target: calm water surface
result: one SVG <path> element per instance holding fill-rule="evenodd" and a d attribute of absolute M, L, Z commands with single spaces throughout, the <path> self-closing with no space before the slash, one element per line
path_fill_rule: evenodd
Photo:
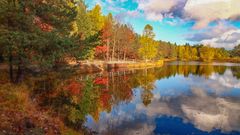
<path fill-rule="evenodd" d="M 136 77 L 134 81 L 138 81 L 136 86 L 129 86 L 133 92 L 130 99 L 126 101 L 121 101 L 113 105 L 109 111 L 104 111 L 100 112 L 97 122 L 92 116 L 88 115 L 85 125 L 101 134 L 126 135 L 140 135 L 161 134 L 175 135 L 196 134 L 200 135 L 209 134 L 217 135 L 218 134 L 240 134 L 240 71 L 238 65 L 226 63 L 224 64 L 219 64 L 215 63 L 210 65 L 195 63 L 178 63 L 174 62 L 164 67 L 159 69 L 142 71 L 142 73 L 130 75 Z M 123 87 L 121 91 L 128 91 L 127 87 L 132 80 L 131 77 L 129 81 L 121 83 L 119 87 Z"/>
<path fill-rule="evenodd" d="M 90 75 L 66 74 L 54 75 L 41 80 L 34 81 L 32 96 L 39 104 L 42 107 L 54 109 L 62 117 L 66 118 L 66 125 L 77 129 L 79 125 L 83 126 L 97 134 L 108 135 L 150 135 L 154 134 L 159 135 L 204 135 L 206 134 L 219 135 L 229 134 L 234 135 L 240 135 L 240 65 L 227 63 L 221 64 L 217 63 L 209 64 L 193 62 L 189 63 L 177 62 L 171 62 L 160 68 L 139 70 L 123 71 L 115 71 L 107 73 L 94 74 Z"/>

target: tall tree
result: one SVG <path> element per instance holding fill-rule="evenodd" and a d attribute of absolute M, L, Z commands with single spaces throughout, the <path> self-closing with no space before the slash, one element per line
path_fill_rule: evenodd
<path fill-rule="evenodd" d="M 104 53 L 106 54 L 106 60 L 109 60 L 110 53 L 109 49 L 110 51 L 110 43 L 112 42 L 113 30 L 113 19 L 112 14 L 107 14 L 109 15 L 105 18 L 104 25 L 101 32 L 102 32 L 101 35 L 102 43 L 103 47 L 105 47 L 106 52 L 101 52 Z"/>
<path fill-rule="evenodd" d="M 49 0 L 41 0 L 37 1 L 33 0 L 11 0 L 13 1 L 5 0 L 0 1 L 0 45 L 2 46 L 4 54 L 8 59 L 10 72 L 10 77 L 12 81 L 17 82 L 20 80 L 24 69 L 27 65 L 34 64 L 39 64 L 45 66 L 52 66 L 64 56 L 73 45 L 70 38 L 69 34 L 69 29 L 71 29 L 71 24 L 76 15 L 75 8 L 73 3 L 67 0 L 57 0 L 53 1 Z M 18 68 L 18 70 L 16 79 L 13 78 L 13 68 L 15 64 Z"/>
<path fill-rule="evenodd" d="M 101 31 L 103 27 L 104 21 L 104 17 L 101 12 L 101 7 L 98 5 L 95 6 L 92 10 L 88 11 L 87 10 L 86 6 L 83 1 L 80 0 L 77 4 L 77 15 L 76 20 L 74 23 L 75 29 L 72 33 L 75 37 L 76 44 L 78 44 L 78 48 L 77 46 L 72 52 L 74 53 L 72 53 L 77 59 L 84 60 L 90 60 L 94 59 L 95 53 L 95 47 L 99 45 L 101 45 L 100 39 L 101 37 Z"/>
<path fill-rule="evenodd" d="M 101 7 L 100 5 L 96 5 L 94 8 L 87 13 L 89 18 L 90 18 L 91 22 L 89 23 L 93 23 L 91 25 L 90 31 L 91 29 L 91 35 L 93 35 L 97 33 L 102 30 L 102 29 L 104 25 L 104 16 L 103 16 L 101 11 Z"/>
<path fill-rule="evenodd" d="M 155 35 L 153 31 L 153 30 L 152 26 L 148 24 L 148 25 L 145 26 L 142 37 L 140 39 L 140 46 L 141 46 L 138 51 L 139 55 L 144 59 L 146 60 L 150 60 L 156 57 L 157 55 L 157 47 L 158 43 L 153 39 Z"/>
<path fill-rule="evenodd" d="M 130 53 L 131 47 L 133 44 L 135 36 L 133 31 L 131 27 L 131 26 L 126 25 L 122 25 L 122 34 L 121 38 L 122 36 L 121 43 L 121 48 L 123 56 L 122 56 L 124 61 L 125 60 L 126 60 L 127 55 Z"/>
<path fill-rule="evenodd" d="M 131 26 L 125 24 L 115 23 L 113 26 L 112 46 L 112 50 L 111 48 L 112 54 L 112 59 L 117 58 L 118 60 L 122 59 L 124 60 L 128 57 L 132 57 L 131 51 L 132 51 L 133 44 L 135 39 L 135 35 L 133 31 Z"/>
<path fill-rule="evenodd" d="M 78 35 L 80 39 L 84 39 L 90 36 L 91 34 L 91 30 L 93 23 L 90 18 L 88 14 L 87 13 L 87 8 L 84 2 L 80 0 L 77 4 L 76 8 L 77 12 L 76 20 L 74 25 L 76 25 L 76 29 L 73 31 L 73 35 L 74 34 Z"/>
<path fill-rule="evenodd" d="M 155 33 L 153 31 L 153 27 L 149 24 L 148 24 L 144 27 L 143 36 L 145 36 L 152 39 L 155 37 Z"/>
<path fill-rule="evenodd" d="M 115 53 L 117 49 L 118 38 L 120 25 L 119 23 L 115 22 L 113 25 L 113 29 L 112 33 L 113 31 L 112 36 L 112 47 L 111 51 L 112 49 L 111 54 L 111 60 L 115 60 L 116 55 L 115 57 L 116 53 Z"/>

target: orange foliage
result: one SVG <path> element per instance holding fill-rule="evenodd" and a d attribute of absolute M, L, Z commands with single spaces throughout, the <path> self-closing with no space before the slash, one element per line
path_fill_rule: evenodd
<path fill-rule="evenodd" d="M 96 55 L 106 53 L 108 51 L 108 47 L 104 45 L 105 46 L 97 46 L 95 50 Z"/>
<path fill-rule="evenodd" d="M 80 83 L 75 81 L 71 81 L 69 85 L 64 88 L 69 91 L 72 95 L 81 95 L 81 91 L 83 87 Z"/>
<path fill-rule="evenodd" d="M 110 106 L 111 94 L 107 92 L 103 92 L 100 97 L 100 101 L 103 107 L 104 108 L 108 108 Z"/>
<path fill-rule="evenodd" d="M 128 76 L 124 76 L 123 79 L 123 80 L 128 81 L 129 79 L 129 77 Z"/>
<path fill-rule="evenodd" d="M 53 29 L 54 28 L 50 25 L 41 21 L 41 18 L 37 17 L 35 17 L 34 20 L 34 24 L 36 24 L 42 31 L 47 32 L 51 32 Z"/>
<path fill-rule="evenodd" d="M 97 78 L 94 80 L 94 84 L 101 85 L 107 85 L 108 81 L 108 78 L 104 78 L 100 77 L 101 78 Z"/>
<path fill-rule="evenodd" d="M 112 22 L 108 21 L 105 21 L 105 23 L 101 31 L 102 35 L 101 33 L 101 38 L 104 43 L 106 43 L 109 39 L 110 41 L 110 37 L 112 36 Z"/>
<path fill-rule="evenodd" d="M 43 31 L 46 32 L 51 32 L 53 29 L 53 27 L 49 24 L 42 22 L 41 18 L 36 16 L 35 15 L 33 22 L 35 24 Z M 24 10 L 26 14 L 29 14 L 31 11 L 27 6 Z M 43 1 L 35 1 L 36 3 L 39 2 L 38 3 Z"/>

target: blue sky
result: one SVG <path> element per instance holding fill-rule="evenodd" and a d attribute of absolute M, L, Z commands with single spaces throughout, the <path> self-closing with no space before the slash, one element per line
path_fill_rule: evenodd
<path fill-rule="evenodd" d="M 175 42 L 179 44 L 183 44 L 188 43 L 193 44 L 200 43 L 213 46 L 214 47 L 224 47 L 228 49 L 231 49 L 238 44 L 240 44 L 240 21 L 239 23 L 240 15 L 240 0 L 84 0 L 90 10 L 92 8 L 97 4 L 101 5 L 103 14 L 112 13 L 119 22 L 131 24 L 134 29 L 137 33 L 141 34 L 145 25 L 148 24 L 152 25 L 156 34 L 155 40 L 162 40 L 166 41 Z"/>

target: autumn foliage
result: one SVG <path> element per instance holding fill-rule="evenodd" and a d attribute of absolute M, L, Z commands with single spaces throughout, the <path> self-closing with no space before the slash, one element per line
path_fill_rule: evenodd
<path fill-rule="evenodd" d="M 44 23 L 40 17 L 36 16 L 33 18 L 33 24 L 34 24 L 39 27 L 42 31 L 47 32 L 51 32 L 53 30 L 53 26 L 47 23 Z M 30 8 L 27 7 L 23 10 L 25 10 L 25 14 L 27 14 L 27 15 L 31 13 L 31 12 Z"/>
<path fill-rule="evenodd" d="M 81 91 L 83 87 L 83 85 L 76 81 L 72 81 L 68 84 L 70 85 L 68 85 L 64 88 L 69 91 L 72 95 L 81 95 Z"/>
<path fill-rule="evenodd" d="M 109 92 L 105 91 L 101 94 L 100 99 L 100 101 L 103 107 L 104 108 L 108 108 L 110 106 L 111 94 Z"/>
<path fill-rule="evenodd" d="M 108 78 L 104 78 L 100 77 L 98 79 L 97 77 L 94 81 L 94 84 L 101 85 L 107 85 L 108 82 Z"/>
<path fill-rule="evenodd" d="M 54 28 L 50 25 L 46 23 L 42 22 L 41 18 L 37 17 L 35 17 L 34 20 L 34 24 L 36 24 L 42 31 L 47 32 L 51 32 L 53 29 Z"/>
<path fill-rule="evenodd" d="M 108 50 L 107 46 L 103 45 L 105 46 L 97 46 L 95 50 L 95 54 L 98 55 L 100 55 L 107 52 Z"/>

